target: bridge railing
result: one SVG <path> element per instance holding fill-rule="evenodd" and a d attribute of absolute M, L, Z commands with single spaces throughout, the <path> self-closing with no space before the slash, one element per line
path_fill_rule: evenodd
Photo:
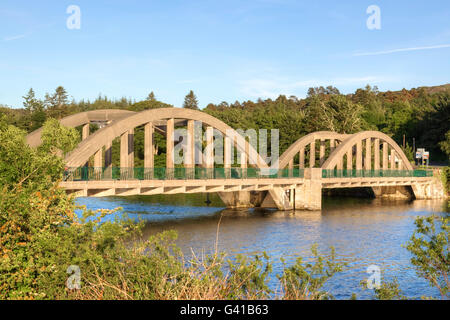
<path fill-rule="evenodd" d="M 322 178 L 353 178 L 372 177 L 376 178 L 383 177 L 429 177 L 433 176 L 433 170 L 344 170 L 336 170 L 332 169 L 330 170 L 322 169 Z"/>
<path fill-rule="evenodd" d="M 283 169 L 279 170 L 266 168 L 144 168 L 140 167 L 134 168 L 112 167 L 107 168 L 93 167 L 80 167 L 76 168 L 66 168 L 63 175 L 63 181 L 89 181 L 112 180 L 193 180 L 216 179 L 258 179 L 295 178 L 304 178 L 304 169 Z"/>

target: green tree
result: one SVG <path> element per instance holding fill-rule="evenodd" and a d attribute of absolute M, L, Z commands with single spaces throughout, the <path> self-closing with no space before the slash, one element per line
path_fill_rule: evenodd
<path fill-rule="evenodd" d="M 153 91 L 152 90 L 148 96 L 147 96 L 146 100 L 154 102 L 155 101 L 156 101 L 155 95 Z"/>
<path fill-rule="evenodd" d="M 363 122 L 361 115 L 363 109 L 361 105 L 352 103 L 344 96 L 338 95 L 334 95 L 326 101 L 322 100 L 318 96 L 314 96 L 309 100 L 306 119 L 308 131 L 309 132 L 324 130 L 342 133 L 354 133 L 361 130 Z"/>
<path fill-rule="evenodd" d="M 45 96 L 45 105 L 46 105 L 49 112 L 49 116 L 52 117 L 60 119 L 63 115 L 64 113 L 64 109 L 68 104 L 68 96 L 67 92 L 64 87 L 60 86 L 58 86 L 55 90 L 54 94 L 50 95 L 47 93 Z"/>
<path fill-rule="evenodd" d="M 450 299 L 449 290 L 450 255 L 449 248 L 450 225 L 448 217 L 437 217 L 434 215 L 427 217 L 418 217 L 415 221 L 416 229 L 410 240 L 406 246 L 407 250 L 412 254 L 411 263 L 415 268 L 418 275 L 428 280 L 430 284 L 438 289 L 443 299 Z"/>
<path fill-rule="evenodd" d="M 185 97 L 183 108 L 193 109 L 195 110 L 199 110 L 197 98 L 192 90 L 190 90 L 190 91 Z"/>
<path fill-rule="evenodd" d="M 344 265 L 335 261 L 335 251 L 333 247 L 331 249 L 331 253 L 329 257 L 325 257 L 318 254 L 317 245 L 311 247 L 311 251 L 314 257 L 314 263 L 309 263 L 303 264 L 302 258 L 297 258 L 296 262 L 293 266 L 284 268 L 282 275 L 278 277 L 281 283 L 284 293 L 284 299 L 305 300 L 323 300 L 333 298 L 332 295 L 327 292 L 321 290 L 326 281 L 330 279 L 334 274 L 341 271 Z"/>
<path fill-rule="evenodd" d="M 43 127 L 41 136 L 42 142 L 41 146 L 39 148 L 44 152 L 54 152 L 58 153 L 59 149 L 64 155 L 73 150 L 77 146 L 80 141 L 80 136 L 78 131 L 74 128 L 70 128 L 62 126 L 58 120 L 51 118 L 45 122 Z"/>
<path fill-rule="evenodd" d="M 441 150 L 447 154 L 449 162 L 450 160 L 450 129 L 445 135 L 446 140 L 440 142 L 439 144 L 441 148 Z"/>
<path fill-rule="evenodd" d="M 26 110 L 31 113 L 39 111 L 42 111 L 44 107 L 43 106 L 42 102 L 35 97 L 35 93 L 33 89 L 31 88 L 30 88 L 27 94 L 28 95 L 23 96 L 24 101 L 23 104 Z"/>

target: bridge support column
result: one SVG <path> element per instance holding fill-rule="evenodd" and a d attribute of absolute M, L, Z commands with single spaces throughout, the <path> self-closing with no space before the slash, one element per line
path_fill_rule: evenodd
<path fill-rule="evenodd" d="M 367 138 L 365 141 L 365 147 L 366 151 L 365 154 L 364 169 L 367 170 L 371 170 L 372 168 L 371 164 L 372 160 L 371 151 L 372 151 L 371 138 Z"/>
<path fill-rule="evenodd" d="M 144 127 L 144 175 L 146 179 L 153 179 L 154 159 L 154 151 L 153 134 L 154 130 L 153 125 L 152 123 L 147 123 Z"/>
<path fill-rule="evenodd" d="M 230 137 L 226 136 L 224 138 L 224 163 L 225 175 L 227 179 L 231 178 L 231 168 L 232 158 L 234 161 L 234 154 L 232 154 L 232 146 Z"/>
<path fill-rule="evenodd" d="M 390 157 L 391 155 L 390 164 L 390 170 L 396 170 L 396 164 L 395 160 L 396 156 L 396 153 L 394 149 L 391 149 L 391 153 Z"/>
<path fill-rule="evenodd" d="M 303 185 L 295 189 L 294 205 L 295 209 L 314 210 L 322 210 L 322 169 L 318 168 L 312 168 L 310 169 L 305 169 L 305 181 Z"/>
<path fill-rule="evenodd" d="M 310 147 L 310 168 L 314 168 L 315 164 L 315 141 L 313 142 L 311 142 Z"/>
<path fill-rule="evenodd" d="M 374 141 L 374 170 L 380 170 L 380 139 L 378 138 L 377 137 Z"/>
<path fill-rule="evenodd" d="M 134 168 L 134 129 L 130 129 L 128 133 L 128 165 L 130 168 Z"/>
<path fill-rule="evenodd" d="M 386 142 L 383 142 L 383 154 L 382 169 L 384 170 L 388 170 L 388 146 Z"/>
<path fill-rule="evenodd" d="M 411 189 L 407 186 L 380 186 L 378 187 L 372 187 L 372 190 L 376 198 L 380 198 L 394 200 L 409 200 L 413 198 L 413 194 Z"/>
<path fill-rule="evenodd" d="M 185 154 L 184 159 L 184 166 L 186 169 L 186 177 L 190 179 L 194 179 L 195 175 L 195 148 L 194 139 L 195 135 L 194 124 L 194 120 L 188 120 L 187 125 L 187 137 Z"/>
<path fill-rule="evenodd" d="M 173 178 L 174 158 L 174 119 L 172 118 L 167 120 L 166 133 L 166 178 L 171 179 Z"/>
<path fill-rule="evenodd" d="M 82 131 L 82 140 L 84 140 L 88 138 L 89 137 L 90 129 L 90 124 L 88 123 L 84 125 L 83 124 Z M 90 166 L 89 165 L 89 161 L 88 161 L 83 165 L 86 167 Z"/>
<path fill-rule="evenodd" d="M 320 140 L 319 163 L 321 167 L 325 160 L 325 139 L 322 139 Z"/>
<path fill-rule="evenodd" d="M 102 160 L 103 152 L 103 148 L 102 148 L 96 152 L 94 156 L 94 167 L 97 168 L 101 168 L 102 166 Z"/>
<path fill-rule="evenodd" d="M 356 144 L 356 170 L 362 170 L 362 142 L 360 141 L 359 140 Z"/>
<path fill-rule="evenodd" d="M 238 191 L 234 192 L 219 192 L 218 194 L 222 201 L 223 201 L 227 208 L 234 209 L 250 208 L 254 206 L 251 202 L 251 195 L 249 191 Z"/>
<path fill-rule="evenodd" d="M 205 151 L 206 159 L 207 177 L 210 179 L 214 178 L 214 144 L 213 127 L 209 126 L 206 129 L 206 146 Z"/>
<path fill-rule="evenodd" d="M 352 170 L 353 166 L 353 157 L 352 159 L 353 153 L 351 148 L 346 154 L 346 158 L 347 164 L 346 166 L 347 170 Z"/>
<path fill-rule="evenodd" d="M 300 169 L 304 169 L 305 165 L 305 148 L 301 148 L 299 154 L 299 167 Z"/>

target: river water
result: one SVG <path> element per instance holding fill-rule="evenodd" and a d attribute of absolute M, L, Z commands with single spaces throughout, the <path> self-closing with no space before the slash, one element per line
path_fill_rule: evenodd
<path fill-rule="evenodd" d="M 417 276 L 410 263 L 410 253 L 402 246 L 408 241 L 415 229 L 414 222 L 415 216 L 444 215 L 448 204 L 444 201 L 417 200 L 408 202 L 397 201 L 393 202 L 376 199 L 324 197 L 323 211 L 318 212 L 304 211 L 286 212 L 270 210 L 250 210 L 236 211 L 226 210 L 216 195 L 210 195 L 210 205 L 205 204 L 207 196 L 203 194 L 191 195 L 150 196 L 91 198 L 78 198 L 77 203 L 91 209 L 111 209 L 122 207 L 129 217 L 146 220 L 144 237 L 165 230 L 176 230 L 178 234 L 177 244 L 187 256 L 192 250 L 197 253 L 214 251 L 219 219 L 221 219 L 219 231 L 218 244 L 219 251 L 224 251 L 231 257 L 240 253 L 251 255 L 266 252 L 270 257 L 273 264 L 273 273 L 269 284 L 272 290 L 279 290 L 276 274 L 280 274 L 283 266 L 279 258 L 284 258 L 289 266 L 299 255 L 306 260 L 311 260 L 311 246 L 316 243 L 320 254 L 329 254 L 331 245 L 335 247 L 337 260 L 347 264 L 343 271 L 333 276 L 323 287 L 337 299 L 349 299 L 354 292 L 360 299 L 371 299 L 372 291 L 362 289 L 360 282 L 370 276 L 367 272 L 368 265 L 380 266 L 382 278 L 389 280 L 396 278 L 404 295 L 413 298 L 419 298 L 424 295 L 439 298 L 439 292 L 422 279 Z"/>

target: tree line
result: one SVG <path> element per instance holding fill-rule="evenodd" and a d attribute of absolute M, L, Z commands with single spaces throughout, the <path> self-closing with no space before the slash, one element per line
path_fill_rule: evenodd
<path fill-rule="evenodd" d="M 450 155 L 450 85 L 435 87 L 425 87 L 408 90 L 380 92 L 376 86 L 367 85 L 351 94 L 343 94 L 336 88 L 331 86 L 310 88 L 306 98 L 302 99 L 292 96 L 281 95 L 275 99 L 270 99 L 229 103 L 225 102 L 217 104 L 209 103 L 202 111 L 220 119 L 235 129 L 280 129 L 280 154 L 301 137 L 311 132 L 324 130 L 342 133 L 353 133 L 363 130 L 376 130 L 388 134 L 402 147 L 409 158 L 413 160 L 414 148 L 425 148 L 430 151 L 432 161 L 440 163 L 448 162 Z M 122 109 L 136 111 L 174 106 L 157 100 L 153 91 L 143 101 L 136 101 L 126 98 L 115 100 L 100 95 L 94 101 L 84 100 L 78 101 L 70 100 L 67 92 L 61 85 L 51 94 L 46 93 L 43 100 L 36 98 L 35 92 L 31 88 L 23 98 L 23 108 L 15 109 L 4 106 L 0 108 L 0 115 L 5 113 L 8 123 L 30 132 L 42 126 L 49 117 L 59 119 L 72 114 L 97 109 Z M 183 104 L 183 108 L 200 109 L 197 97 L 192 90 L 186 96 Z M 143 159 L 143 150 L 138 150 L 136 158 L 137 164 Z M 165 151 L 165 145 L 162 138 L 159 144 L 161 156 Z M 140 135 L 138 130 L 136 137 Z"/>

